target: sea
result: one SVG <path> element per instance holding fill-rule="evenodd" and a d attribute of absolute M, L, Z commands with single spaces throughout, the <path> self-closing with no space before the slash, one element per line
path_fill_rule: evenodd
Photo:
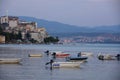
<path fill-rule="evenodd" d="M 42 44 L 0 44 L 0 58 L 21 58 L 21 60 L 19 64 L 0 64 L 0 80 L 120 80 L 120 61 L 116 60 L 99 60 L 97 57 L 98 54 L 109 54 L 115 56 L 118 54 L 120 54 L 120 44 L 97 44 L 77 43 L 73 43 L 69 44 L 48 44 L 50 45 Z M 61 51 L 67 53 L 68 53 L 72 56 L 77 56 L 77 53 L 82 52 L 88 52 L 93 53 L 93 56 L 89 56 L 86 62 L 82 63 L 79 68 L 53 68 L 51 69 L 49 65 L 44 65 L 48 62 L 49 62 L 52 57 L 51 56 L 47 56 L 44 52 L 46 51 L 48 50 L 51 52 L 57 51 Z M 30 54 L 41 54 L 44 56 L 40 57 L 31 57 L 27 56 Z M 55 61 L 66 61 L 66 59 L 64 58 L 56 58 Z"/>

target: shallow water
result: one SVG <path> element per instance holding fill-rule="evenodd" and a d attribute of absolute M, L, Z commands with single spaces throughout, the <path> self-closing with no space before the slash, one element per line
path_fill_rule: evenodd
<path fill-rule="evenodd" d="M 21 63 L 19 64 L 0 64 L 0 80 L 120 80 L 120 75 L 119 77 L 120 71 L 120 61 L 115 60 L 107 61 L 101 61 L 97 59 L 97 54 L 102 53 L 115 55 L 119 53 L 120 53 L 120 44 L 74 44 L 56 45 L 17 45 L 7 44 L 9 45 L 0 45 L 0 58 L 6 58 L 4 57 L 13 58 L 22 58 Z M 45 63 L 49 61 L 51 58 L 52 57 L 47 57 L 44 52 L 45 50 L 56 51 L 63 51 L 71 54 L 72 55 L 77 55 L 75 54 L 81 51 L 91 52 L 95 55 L 93 57 L 89 57 L 87 61 L 87 62 L 84 63 L 80 65 L 80 68 L 56 68 L 51 70 L 50 67 L 45 65 Z M 29 56 L 27 55 L 32 53 L 42 53 L 43 55 L 43 57 L 33 58 L 27 57 Z M 65 59 L 63 58 L 57 58 L 56 61 L 65 61 Z"/>

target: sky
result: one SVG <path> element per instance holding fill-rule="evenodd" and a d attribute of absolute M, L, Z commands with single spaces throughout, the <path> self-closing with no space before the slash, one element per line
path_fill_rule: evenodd
<path fill-rule="evenodd" d="M 120 25 L 120 0 L 0 0 L 0 16 L 3 16 L 7 14 L 8 11 L 8 15 L 17 16 L 26 16 L 35 17 L 41 19 L 43 19 L 51 21 L 55 21 L 67 24 L 81 26 L 93 27 L 100 26 L 107 26 L 116 25 Z"/>

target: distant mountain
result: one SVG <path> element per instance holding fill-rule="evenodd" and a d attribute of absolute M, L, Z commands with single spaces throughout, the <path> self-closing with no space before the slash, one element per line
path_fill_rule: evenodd
<path fill-rule="evenodd" d="M 58 34 L 61 33 L 65 35 L 65 34 L 70 33 L 120 33 L 120 25 L 112 26 L 106 26 L 92 27 L 94 28 L 88 27 L 78 26 L 66 24 L 60 23 L 58 22 L 45 20 L 32 17 L 20 16 L 18 17 L 22 20 L 28 21 L 32 21 L 37 22 L 39 28 L 40 27 L 45 27 L 46 28 L 48 33 L 53 34 L 54 33 Z"/>

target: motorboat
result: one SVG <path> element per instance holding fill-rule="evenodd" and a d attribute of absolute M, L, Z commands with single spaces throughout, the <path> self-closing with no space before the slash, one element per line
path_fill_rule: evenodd
<path fill-rule="evenodd" d="M 64 58 L 70 56 L 70 54 L 63 52 L 57 51 L 52 53 L 53 57 L 62 58 Z"/>
<path fill-rule="evenodd" d="M 16 64 L 20 63 L 21 59 L 22 58 L 0 58 L 0 64 Z"/>
<path fill-rule="evenodd" d="M 42 54 L 30 54 L 27 56 L 32 57 L 42 57 Z"/>
<path fill-rule="evenodd" d="M 114 60 L 118 59 L 114 56 L 109 54 L 100 54 L 99 56 L 98 54 L 98 59 L 101 60 Z"/>
<path fill-rule="evenodd" d="M 84 57 L 81 56 L 79 57 L 67 57 L 66 60 L 69 61 L 78 61 L 87 60 L 89 58 L 87 57 L 86 57 L 82 56 Z"/>
<path fill-rule="evenodd" d="M 67 68 L 80 67 L 80 64 L 82 63 L 78 62 L 53 62 L 52 65 L 52 67 L 57 68 L 63 68 L 61 67 L 66 68 Z"/>
<path fill-rule="evenodd" d="M 56 54 L 56 57 L 60 58 L 64 58 L 69 56 L 71 54 L 63 53 L 60 53 Z"/>
<path fill-rule="evenodd" d="M 88 57 L 94 56 L 93 55 L 93 53 L 91 52 L 81 52 L 81 56 Z"/>

